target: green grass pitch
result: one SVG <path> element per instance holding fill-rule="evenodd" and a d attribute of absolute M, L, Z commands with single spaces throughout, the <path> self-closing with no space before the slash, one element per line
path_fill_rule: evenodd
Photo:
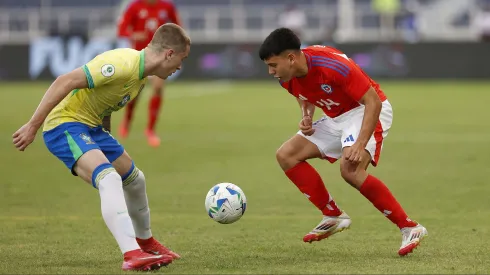
<path fill-rule="evenodd" d="M 338 203 L 354 220 L 351 229 L 318 243 L 308 244 L 302 242 L 302 237 L 320 221 L 321 215 L 284 175 L 276 163 L 275 150 L 288 138 L 296 132 L 300 114 L 296 101 L 274 81 L 261 82 L 179 82 L 169 84 L 165 103 L 158 130 L 162 137 L 162 147 L 154 149 L 147 145 L 143 132 L 147 119 L 147 107 L 150 88 L 146 89 L 138 106 L 133 130 L 129 138 L 121 141 L 147 179 L 154 236 L 180 254 L 183 258 L 157 272 L 172 274 L 217 274 L 248 273 L 257 274 L 344 273 L 397 274 L 490 273 L 490 184 L 488 174 L 490 163 L 490 121 L 486 108 L 490 99 L 490 82 L 400 81 L 380 82 L 394 109 L 394 124 L 385 142 L 379 167 L 368 169 L 387 184 L 410 216 L 427 227 L 429 235 L 414 253 L 402 258 L 396 254 L 402 240 L 400 232 L 361 195 L 341 179 L 338 165 L 318 160 L 310 161 L 321 174 L 328 188 Z M 99 197 L 95 189 L 76 178 L 45 148 L 40 134 L 32 145 L 24 152 L 15 151 L 11 139 L 12 133 L 28 120 L 49 84 L 44 82 L 0 83 L 1 107 L 0 141 L 2 183 L 0 189 L 0 274 L 121 274 L 122 257 L 116 243 L 101 218 Z M 247 212 L 241 220 L 231 225 L 222 225 L 210 220 L 204 209 L 205 194 L 214 184 L 226 181 L 238 184 L 244 191 L 248 200 Z M 122 112 L 113 114 L 113 131 L 116 135 Z"/>

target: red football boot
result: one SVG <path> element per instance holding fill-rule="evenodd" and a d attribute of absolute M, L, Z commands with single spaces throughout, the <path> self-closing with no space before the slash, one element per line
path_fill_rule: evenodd
<path fill-rule="evenodd" d="M 150 238 L 145 240 L 137 238 L 136 239 L 138 243 L 143 250 L 144 251 L 151 254 L 158 255 L 167 255 L 172 257 L 172 259 L 179 259 L 180 257 L 178 254 L 165 247 L 152 237 Z"/>
<path fill-rule="evenodd" d="M 172 261 L 172 258 L 167 255 L 156 255 L 150 254 L 145 252 L 140 249 L 124 252 L 124 259 L 122 267 L 123 271 L 143 271 L 156 270 L 163 266 L 169 265 Z"/>

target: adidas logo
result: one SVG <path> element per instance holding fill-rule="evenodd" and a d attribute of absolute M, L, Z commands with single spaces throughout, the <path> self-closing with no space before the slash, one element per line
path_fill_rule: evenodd
<path fill-rule="evenodd" d="M 348 136 L 343 142 L 344 143 L 350 142 L 354 142 L 354 138 L 353 138 L 352 134 Z"/>

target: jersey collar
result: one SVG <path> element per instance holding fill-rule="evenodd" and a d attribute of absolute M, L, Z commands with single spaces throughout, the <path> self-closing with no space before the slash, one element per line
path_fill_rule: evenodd
<path fill-rule="evenodd" d="M 306 52 L 302 50 L 306 58 L 306 60 L 308 68 L 308 72 L 306 76 L 301 78 L 297 78 L 298 80 L 303 79 L 303 81 L 313 81 L 314 83 L 318 83 L 323 84 L 324 80 L 321 72 L 317 67 L 313 67 L 312 64 L 312 60 L 311 55 Z"/>

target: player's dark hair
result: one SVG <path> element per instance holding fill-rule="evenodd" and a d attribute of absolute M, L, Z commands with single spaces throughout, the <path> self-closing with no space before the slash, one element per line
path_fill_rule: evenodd
<path fill-rule="evenodd" d="M 152 39 L 149 45 L 150 48 L 158 52 L 159 52 L 165 49 L 172 49 L 177 52 L 184 52 L 187 46 L 191 45 L 191 40 L 184 30 L 179 26 L 175 24 L 171 23 L 167 23 L 162 25 L 156 30 Z"/>
<path fill-rule="evenodd" d="M 281 55 L 284 51 L 290 50 L 299 51 L 301 46 L 301 42 L 297 35 L 290 29 L 286 28 L 278 28 L 269 34 L 264 41 L 260 47 L 259 52 L 259 56 L 261 60 L 267 59 L 273 56 Z"/>

